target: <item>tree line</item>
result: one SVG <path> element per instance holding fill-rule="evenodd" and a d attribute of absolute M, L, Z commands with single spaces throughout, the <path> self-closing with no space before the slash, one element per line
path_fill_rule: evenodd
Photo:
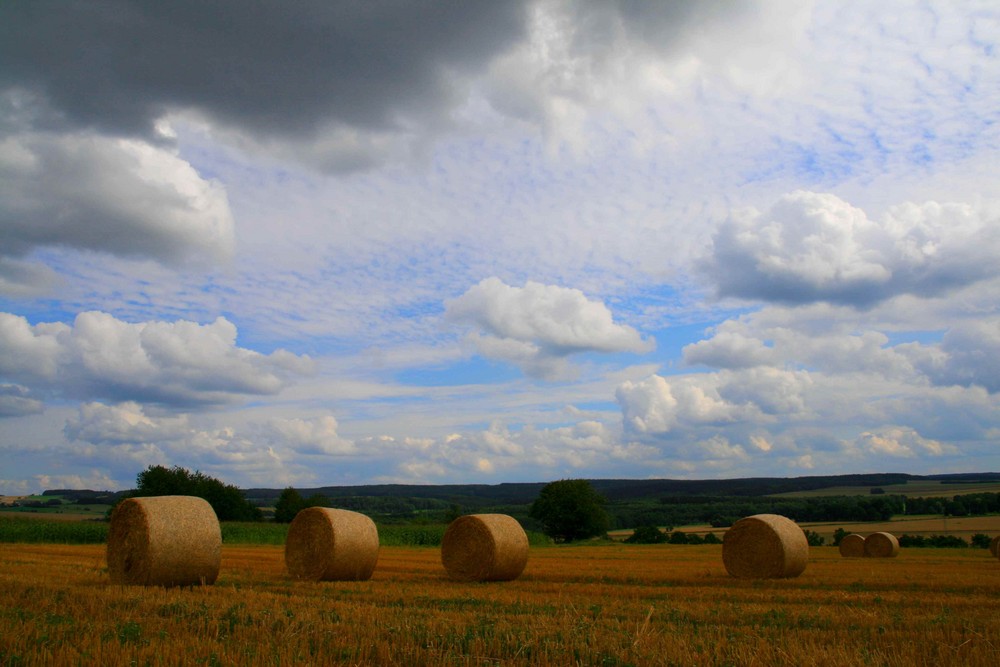
<path fill-rule="evenodd" d="M 655 499 L 610 502 L 586 479 L 552 481 L 542 486 L 531 504 L 477 507 L 473 511 L 492 511 L 512 514 L 528 528 L 540 530 L 557 540 L 570 541 L 603 534 L 612 528 L 659 527 L 671 532 L 674 526 L 705 523 L 724 529 L 740 518 L 761 513 L 780 514 L 798 522 L 861 521 L 884 521 L 901 514 L 942 514 L 955 516 L 1000 513 L 1000 493 L 981 493 L 958 495 L 951 498 L 907 498 L 901 495 L 878 493 L 866 496 L 772 497 L 671 495 Z M 446 523 L 466 512 L 462 506 L 443 498 L 375 496 L 348 496 L 331 498 L 319 493 L 304 496 L 292 487 L 286 487 L 275 501 L 274 522 L 287 523 L 302 509 L 314 506 L 337 507 L 365 513 L 380 519 L 413 520 L 416 516 L 426 521 Z M 137 475 L 137 487 L 122 496 L 191 495 L 206 498 L 221 521 L 261 521 L 264 517 L 262 509 L 246 498 L 243 491 L 198 471 L 192 472 L 180 467 L 151 466 Z"/>

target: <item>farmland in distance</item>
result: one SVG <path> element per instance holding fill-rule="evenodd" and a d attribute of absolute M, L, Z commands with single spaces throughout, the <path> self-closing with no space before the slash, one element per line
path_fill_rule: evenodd
<path fill-rule="evenodd" d="M 809 568 L 797 579 L 759 582 L 736 580 L 725 574 L 719 546 L 604 545 L 533 548 L 525 574 L 514 582 L 482 584 L 455 583 L 446 579 L 435 548 L 383 547 L 371 581 L 317 583 L 293 581 L 285 574 L 281 546 L 224 545 L 222 570 L 216 586 L 174 589 L 111 586 L 101 545 L 0 544 L 0 664 L 202 665 L 387 664 L 425 665 L 572 664 L 597 665 L 994 665 L 1000 656 L 1000 562 L 981 549 L 907 549 L 896 559 L 843 559 L 831 548 L 811 549 Z"/>

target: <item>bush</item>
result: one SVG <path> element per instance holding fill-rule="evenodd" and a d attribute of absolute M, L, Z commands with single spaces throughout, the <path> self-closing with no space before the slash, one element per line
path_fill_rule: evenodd
<path fill-rule="evenodd" d="M 991 536 L 981 533 L 977 533 L 972 536 L 971 541 L 971 546 L 981 548 L 988 549 L 990 545 L 991 540 Z"/>
<path fill-rule="evenodd" d="M 825 542 L 825 538 L 821 537 L 818 533 L 810 530 L 804 530 L 808 545 L 817 547 L 819 546 L 823 546 Z"/>
<path fill-rule="evenodd" d="M 666 542 L 668 538 L 658 527 L 650 525 L 637 527 L 632 534 L 624 542 L 638 544 L 657 544 Z"/>
<path fill-rule="evenodd" d="M 928 537 L 916 535 L 917 536 L 905 534 L 899 537 L 899 541 L 900 547 L 933 548 L 966 548 L 970 545 L 960 537 L 949 535 L 933 535 Z"/>

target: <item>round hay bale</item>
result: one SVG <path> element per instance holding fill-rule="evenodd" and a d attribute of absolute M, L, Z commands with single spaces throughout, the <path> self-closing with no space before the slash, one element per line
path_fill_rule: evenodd
<path fill-rule="evenodd" d="M 216 515 L 210 504 L 202 498 L 189 496 L 159 496 L 126 499 L 117 506 L 111 515 L 106 555 L 111 582 L 117 584 L 155 586 L 212 585 L 218 577 L 221 560 L 221 529 Z"/>
<path fill-rule="evenodd" d="M 871 534 L 866 538 L 864 543 L 865 555 L 869 557 L 880 558 L 889 558 L 896 557 L 899 552 L 899 544 L 897 539 L 893 534 L 885 532 L 877 532 Z"/>
<path fill-rule="evenodd" d="M 732 577 L 756 579 L 796 577 L 805 570 L 808 559 L 808 541 L 802 529 L 793 521 L 783 516 L 771 514 L 760 514 L 741 519 L 733 524 L 726 532 L 723 541 L 723 560 L 727 571 Z"/>
<path fill-rule="evenodd" d="M 318 507 L 312 507 L 299 511 L 290 525 L 285 545 L 285 562 L 289 573 L 293 578 L 317 581 L 360 581 L 369 579 L 372 575 L 378 559 L 379 539 L 377 527 L 368 516 L 348 510 Z"/>
<path fill-rule="evenodd" d="M 999 535 L 992 538 L 989 545 L 989 550 L 992 556 L 1000 558 L 1000 535 Z"/>
<path fill-rule="evenodd" d="M 866 556 L 865 549 L 865 536 L 858 534 L 850 534 L 841 539 L 839 546 L 839 552 L 842 557 L 862 557 Z"/>
<path fill-rule="evenodd" d="M 510 516 L 502 514 L 478 514 L 459 517 L 449 525 L 442 540 L 441 553 L 442 564 L 452 579 L 463 581 L 507 581 L 515 579 L 522 573 L 527 563 L 529 550 L 527 535 L 517 520 Z"/>

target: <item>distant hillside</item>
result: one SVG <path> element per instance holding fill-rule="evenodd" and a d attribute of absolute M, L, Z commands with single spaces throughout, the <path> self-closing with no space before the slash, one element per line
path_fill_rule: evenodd
<path fill-rule="evenodd" d="M 611 502 L 650 500 L 688 496 L 734 496 L 751 497 L 820 490 L 833 487 L 880 487 L 892 494 L 892 486 L 921 481 L 934 481 L 951 484 L 969 484 L 1000 481 L 1000 472 L 915 475 L 901 473 L 880 473 L 780 478 L 776 477 L 745 478 L 710 480 L 636 479 L 592 479 L 590 484 Z M 331 498 L 364 498 L 407 499 L 427 501 L 428 506 L 458 505 L 467 510 L 508 505 L 525 505 L 533 502 L 547 482 L 524 483 L 426 485 L 384 484 L 349 486 L 326 486 L 295 489 L 303 496 L 318 494 Z M 113 502 L 127 492 L 55 489 L 45 491 L 42 495 L 62 497 L 66 502 L 89 503 Z M 268 505 L 278 498 L 283 488 L 251 488 L 244 490 L 244 495 L 258 504 Z"/>
<path fill-rule="evenodd" d="M 764 513 L 782 514 L 796 521 L 884 521 L 903 514 L 963 516 L 1000 514 L 1000 472 L 924 475 L 881 473 L 783 478 L 769 477 L 714 480 L 630 479 L 591 479 L 592 486 L 608 500 L 606 507 L 613 528 L 707 525 L 722 528 L 743 516 Z M 318 503 L 364 513 L 382 524 L 446 523 L 459 514 L 493 512 L 512 515 L 531 531 L 541 528 L 530 515 L 530 506 L 547 482 L 525 483 L 425 485 L 390 484 L 296 488 L 301 497 L 322 496 Z M 114 502 L 128 492 L 116 492 L 62 489 L 47 491 L 44 498 L 33 497 L 29 512 L 65 511 L 69 505 L 91 511 Z M 283 489 L 253 488 L 242 491 L 249 501 L 262 509 L 267 519 Z"/>
<path fill-rule="evenodd" d="M 714 480 L 630 479 L 589 479 L 596 489 L 611 502 L 687 495 L 710 496 L 760 496 L 801 491 L 812 491 L 831 487 L 860 486 L 885 487 L 920 480 L 968 483 L 1000 480 L 1000 472 L 931 475 L 925 476 L 900 473 L 881 473 L 783 478 L 747 478 Z M 385 484 L 381 485 L 331 486 L 296 489 L 304 496 L 318 494 L 333 498 L 360 497 L 384 497 L 430 499 L 458 504 L 466 508 L 503 505 L 521 505 L 533 502 L 546 482 L 527 483 L 428 485 Z M 254 488 L 245 490 L 246 497 L 260 501 L 275 500 L 283 489 Z"/>

